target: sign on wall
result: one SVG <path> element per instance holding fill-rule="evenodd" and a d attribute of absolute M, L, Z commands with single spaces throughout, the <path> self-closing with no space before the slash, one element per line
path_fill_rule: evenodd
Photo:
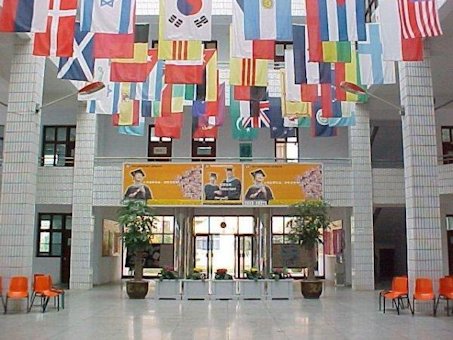
<path fill-rule="evenodd" d="M 149 205 L 213 205 L 276 206 L 293 204 L 308 199 L 318 199 L 322 197 L 322 166 L 318 164 L 281 163 L 269 164 L 252 163 L 230 164 L 221 164 L 215 163 L 205 164 L 183 163 L 145 163 L 139 164 L 125 163 L 123 169 L 123 198 L 146 199 Z"/>

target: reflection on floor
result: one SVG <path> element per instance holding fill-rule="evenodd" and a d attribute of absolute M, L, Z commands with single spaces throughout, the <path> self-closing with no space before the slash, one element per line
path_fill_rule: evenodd
<path fill-rule="evenodd" d="M 295 300 L 289 301 L 153 301 L 151 290 L 148 298 L 144 300 L 129 300 L 124 291 L 124 285 L 100 286 L 88 291 L 68 291 L 66 297 L 66 309 L 58 312 L 49 305 L 49 310 L 43 315 L 37 306 L 28 314 L 22 311 L 0 316 L 0 339 L 122 339 L 264 339 L 437 339 L 451 339 L 453 332 L 453 316 L 447 317 L 443 305 L 439 306 L 438 317 L 435 318 L 427 314 L 418 314 L 412 317 L 407 309 L 398 317 L 394 311 L 388 311 L 385 315 L 378 311 L 377 292 L 356 292 L 348 288 L 326 287 L 324 294 L 320 300 L 304 300 L 295 284 Z"/>

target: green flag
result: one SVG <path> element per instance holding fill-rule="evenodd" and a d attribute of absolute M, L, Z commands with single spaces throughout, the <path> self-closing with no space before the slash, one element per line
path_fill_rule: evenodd
<path fill-rule="evenodd" d="M 236 140 L 246 141 L 250 141 L 256 139 L 258 134 L 258 129 L 254 128 L 244 128 L 242 125 L 242 120 L 240 114 L 240 107 L 239 102 L 234 100 L 233 91 L 233 85 L 230 88 L 230 113 L 232 134 L 232 138 Z"/>

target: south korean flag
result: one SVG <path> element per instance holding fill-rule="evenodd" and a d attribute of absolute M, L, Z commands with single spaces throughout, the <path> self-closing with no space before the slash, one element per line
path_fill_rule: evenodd
<path fill-rule="evenodd" d="M 169 40 L 202 40 L 209 41 L 211 40 L 212 6 L 212 0 L 166 0 L 161 2 L 161 6 L 163 3 L 165 16 L 164 33 L 164 39 Z"/>

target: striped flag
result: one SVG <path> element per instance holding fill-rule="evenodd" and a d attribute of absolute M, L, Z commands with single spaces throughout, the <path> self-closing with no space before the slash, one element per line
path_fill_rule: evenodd
<path fill-rule="evenodd" d="M 46 32 L 47 26 L 47 19 L 50 0 L 4 0 L 3 4 L 0 8 L 0 32 Z"/>
<path fill-rule="evenodd" d="M 270 107 L 268 115 L 270 120 L 270 137 L 274 139 L 279 138 L 296 137 L 296 129 L 293 127 L 284 127 L 284 119 L 282 116 L 282 112 L 280 102 L 281 102 L 280 98 L 275 98 L 269 98 Z"/>
<path fill-rule="evenodd" d="M 291 0 L 265 0 L 243 0 L 238 2 L 239 6 L 243 8 L 244 16 L 244 32 L 246 40 L 269 40 L 288 41 L 292 40 L 292 35 L 291 24 L 292 20 L 291 11 Z"/>
<path fill-rule="evenodd" d="M 336 89 L 335 93 L 335 99 L 341 101 L 364 102 L 368 99 L 366 95 L 359 95 L 347 92 L 343 90 L 340 86 L 341 82 L 344 81 L 350 82 L 362 86 L 359 62 L 358 57 L 358 53 L 353 50 L 351 63 L 335 63 L 334 72 L 332 72 L 333 79 L 332 83 L 335 84 Z"/>
<path fill-rule="evenodd" d="M 82 31 L 101 33 L 105 33 L 128 34 L 133 33 L 134 29 L 136 0 L 83 0 L 81 3 L 80 22 Z"/>
<path fill-rule="evenodd" d="M 395 64 L 393 61 L 384 61 L 383 58 L 382 44 L 380 36 L 380 29 L 378 23 L 369 23 L 367 26 L 367 40 L 364 42 L 358 42 L 357 52 L 358 50 L 361 80 L 363 85 L 384 84 L 391 84 L 396 83 Z"/>
<path fill-rule="evenodd" d="M 245 40 L 243 30 L 243 26 L 242 31 L 233 24 L 230 27 L 230 53 L 231 57 L 240 58 L 263 59 L 274 60 L 275 56 L 275 40 Z M 242 20 L 241 23 L 243 25 Z"/>
<path fill-rule="evenodd" d="M 106 83 L 105 91 L 105 95 L 95 100 L 91 100 L 87 102 L 87 106 L 86 111 L 87 113 L 106 114 L 111 115 L 119 112 L 120 92 L 120 83 Z"/>
<path fill-rule="evenodd" d="M 134 43 L 134 58 L 129 58 L 113 59 L 111 63 L 111 76 L 110 80 L 114 82 L 143 82 L 145 81 L 152 66 L 150 66 L 158 60 L 150 61 L 149 53 L 153 53 L 148 50 L 148 43 Z"/>
<path fill-rule="evenodd" d="M 119 126 L 118 129 L 118 133 L 124 135 L 133 136 L 137 136 L 139 137 L 144 136 L 145 132 L 145 120 L 142 116 L 139 119 L 139 124 L 136 126 Z"/>
<path fill-rule="evenodd" d="M 439 19 L 437 5 L 435 0 L 399 0 L 399 12 L 401 23 L 403 39 L 407 39 L 425 37 L 432 37 L 439 36 L 443 34 Z"/>
<path fill-rule="evenodd" d="M 288 98 L 288 94 L 286 86 L 288 82 L 286 79 L 286 70 L 280 70 L 280 77 L 281 99 L 281 105 L 282 115 L 285 117 L 295 117 L 310 116 L 311 112 L 311 103 L 301 101 L 300 90 L 299 91 L 299 96 L 295 95 L 294 101 Z M 302 85 L 297 85 L 293 84 L 300 89 Z"/>
<path fill-rule="evenodd" d="M 158 60 L 157 57 L 157 51 L 158 50 L 154 49 L 149 50 L 150 62 L 149 66 L 151 69 L 149 73 L 144 82 L 131 83 L 131 97 L 136 100 L 153 101 L 159 101 L 162 89 L 162 83 L 164 71 L 164 61 Z"/>
<path fill-rule="evenodd" d="M 204 70 L 203 61 L 199 61 L 181 60 L 175 61 L 171 60 L 165 62 L 165 79 L 166 83 L 175 84 L 199 84 L 203 83 L 203 72 Z"/>
<path fill-rule="evenodd" d="M 245 128 L 261 128 L 265 127 L 270 128 L 270 120 L 268 115 L 269 107 L 269 101 L 257 102 L 259 101 L 251 101 L 249 102 L 240 102 L 241 115 L 242 119 L 242 126 Z"/>
<path fill-rule="evenodd" d="M 347 41 L 332 42 L 328 41 L 321 42 L 322 46 L 322 58 L 319 60 L 313 60 L 309 53 L 309 61 L 314 61 L 330 63 L 337 62 L 351 62 L 351 42 Z M 310 47 L 309 51 L 310 53 L 311 49 Z"/>
<path fill-rule="evenodd" d="M 381 37 L 383 48 L 383 59 L 389 61 L 423 61 L 423 38 L 403 39 L 400 18 L 398 10 L 398 5 L 397 1 L 381 1 L 377 10 L 377 20 L 380 24 L 381 32 Z"/>
<path fill-rule="evenodd" d="M 268 86 L 268 61 L 259 59 L 250 59 L 230 58 L 230 85 L 249 86 Z"/>
<path fill-rule="evenodd" d="M 268 100 L 268 96 L 267 89 L 266 87 L 250 86 L 232 86 L 233 90 L 233 95 L 235 100 L 248 101 L 254 100 L 257 101 L 263 101 Z"/>
<path fill-rule="evenodd" d="M 49 6 L 49 14 L 47 20 L 47 31 L 44 33 L 35 33 L 33 51 L 33 55 L 42 56 L 50 56 L 71 57 L 73 54 L 73 39 L 69 38 L 74 36 L 77 5 L 77 0 L 51 0 Z"/>

